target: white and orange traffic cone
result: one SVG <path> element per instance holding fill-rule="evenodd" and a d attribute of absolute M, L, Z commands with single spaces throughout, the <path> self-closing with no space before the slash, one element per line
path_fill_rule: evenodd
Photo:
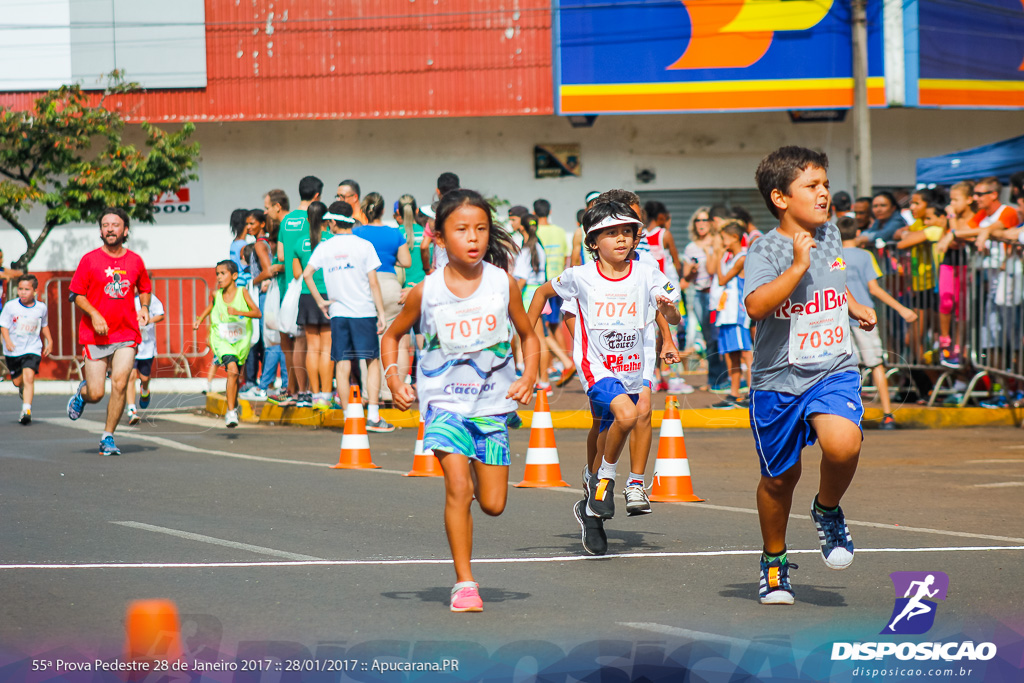
<path fill-rule="evenodd" d="M 545 391 L 541 390 L 536 393 L 536 401 L 531 426 L 530 438 L 526 458 L 524 480 L 514 486 L 518 487 L 538 488 L 543 487 L 565 487 L 569 486 L 561 477 L 560 468 L 552 420 Z"/>
<path fill-rule="evenodd" d="M 444 475 L 438 459 L 431 451 L 424 451 L 423 444 L 425 424 L 422 416 L 420 416 L 419 423 L 418 434 L 414 449 L 414 457 L 413 468 L 403 476 L 416 477 L 440 477 Z"/>
<path fill-rule="evenodd" d="M 360 392 L 358 385 L 351 385 L 349 401 L 345 409 L 345 421 L 340 450 L 339 462 L 331 467 L 334 469 L 372 469 L 380 467 L 372 462 L 365 418 L 362 407 Z"/>
<path fill-rule="evenodd" d="M 131 661 L 153 661 L 157 660 L 176 661 L 181 660 L 183 652 L 178 611 L 176 606 L 172 601 L 164 599 L 136 600 L 129 605 L 126 618 L 126 660 Z"/>
<path fill-rule="evenodd" d="M 676 396 L 667 396 L 666 401 L 666 409 L 662 420 L 657 458 L 655 463 L 653 484 L 650 495 L 650 500 L 656 502 L 704 502 L 694 494 L 686 452 L 683 430 L 678 409 Z"/>

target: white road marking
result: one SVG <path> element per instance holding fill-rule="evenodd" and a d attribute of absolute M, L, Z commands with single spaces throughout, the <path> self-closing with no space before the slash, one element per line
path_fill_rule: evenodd
<path fill-rule="evenodd" d="M 970 460 L 966 461 L 966 464 L 992 464 L 1015 463 L 1024 463 L 1024 459 L 980 459 L 976 460 Z M 1003 447 L 1006 448 L 1021 448 L 1018 446 L 1013 446 L 1011 447 Z"/>
<path fill-rule="evenodd" d="M 128 436 L 169 448 L 187 452 L 278 464 L 320 467 L 329 467 L 329 464 L 304 461 L 282 459 L 236 453 L 192 446 L 166 438 L 140 434 L 137 428 L 128 428 L 122 431 Z M 858 521 L 847 518 L 847 525 L 883 529 L 893 531 L 921 533 L 1013 543 L 1024 543 L 1024 538 L 1012 537 L 906 526 L 892 524 Z M 62 418 L 39 418 L 42 421 L 61 426 L 97 433 L 102 431 L 103 425 L 98 422 L 81 419 L 73 422 Z M 716 510 L 756 515 L 756 509 L 717 505 L 704 502 L 700 503 L 661 503 L 657 505 L 669 505 L 692 506 L 702 509 Z M 355 471 L 404 475 L 403 470 L 377 469 L 375 470 L 352 470 Z M 582 489 L 560 487 L 550 490 L 583 495 Z M 809 520 L 809 515 L 790 514 L 790 519 Z M 509 486 L 515 486 L 510 480 Z"/>
<path fill-rule="evenodd" d="M 765 643 L 761 643 L 707 632 L 691 630 L 653 622 L 617 622 L 617 625 L 675 637 L 685 638 L 689 640 L 703 642 L 717 642 L 746 649 L 757 649 L 782 653 L 788 656 L 792 655 L 792 648 L 785 648 Z"/>
<path fill-rule="evenodd" d="M 283 551 L 265 547 L 227 540 L 190 532 L 183 531 L 132 521 L 114 521 L 110 523 L 126 527 L 165 534 L 189 540 L 262 554 L 297 561 L 320 561 L 322 558 Z"/>
<path fill-rule="evenodd" d="M 983 488 L 998 488 L 1017 487 L 1024 486 L 1024 481 L 1012 481 L 1010 482 L 1003 482 L 984 484 L 978 484 L 974 487 Z"/>
<path fill-rule="evenodd" d="M 317 559 L 275 561 L 182 563 L 94 563 L 72 564 L 0 564 L 0 570 L 39 569 L 111 569 L 228 568 L 318 566 L 393 566 L 416 565 L 450 565 L 451 559 L 438 559 L 321 560 Z M 625 553 L 602 556 L 573 555 L 569 556 L 503 558 L 473 558 L 473 564 L 519 564 L 636 559 L 658 559 L 688 557 L 759 556 L 762 550 L 725 550 L 717 551 L 661 552 L 643 552 Z M 1024 546 L 978 546 L 972 547 L 869 548 L 857 549 L 856 553 L 900 553 L 1024 551 Z M 819 555 L 820 549 L 804 550 L 787 550 L 788 555 L 802 554 Z"/>

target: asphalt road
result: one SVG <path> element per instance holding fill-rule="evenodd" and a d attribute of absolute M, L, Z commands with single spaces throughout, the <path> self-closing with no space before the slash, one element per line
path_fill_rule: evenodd
<path fill-rule="evenodd" d="M 411 661 L 458 658 L 463 679 L 526 680 L 538 670 L 559 681 L 601 668 L 627 677 L 677 678 L 687 669 L 710 681 L 742 670 L 755 679 L 849 678 L 854 662 L 828 662 L 833 641 L 877 641 L 894 607 L 893 571 L 942 571 L 951 586 L 925 639 L 991 641 L 1001 648 L 997 658 L 963 680 L 1018 680 L 1024 648 L 1024 515 L 1024 441 L 1016 428 L 867 432 L 860 468 L 844 506 L 858 550 L 855 565 L 841 573 L 824 567 L 807 510 L 816 489 L 817 451 L 808 448 L 789 535 L 797 602 L 793 607 L 761 607 L 756 598 L 760 542 L 753 494 L 759 471 L 749 431 L 693 430 L 685 436 L 695 490 L 707 503 L 656 504 L 653 515 L 627 518 L 622 510 L 608 525 L 609 555 L 585 558 L 571 507 L 578 498 L 586 432 L 557 431 L 562 472 L 570 489 L 511 489 L 507 511 L 497 519 L 475 514 L 474 572 L 486 607 L 482 614 L 454 615 L 446 607 L 453 576 L 443 526 L 443 481 L 408 477 L 415 431 L 370 436 L 373 458 L 382 470 L 336 471 L 340 432 L 247 425 L 228 431 L 218 419 L 197 414 L 198 397 L 159 397 L 141 428 L 119 431 L 120 458 L 96 455 L 102 410 L 92 405 L 77 424 L 63 416 L 64 398 L 38 397 L 31 427 L 17 425 L 17 400 L 0 405 L 0 679 L 36 680 L 28 669 L 32 658 L 117 656 L 125 644 L 125 608 L 134 599 L 169 598 L 179 607 L 187 656 L 215 661 L 267 656 L 280 660 Z M 321 672 L 322 680 L 420 680 L 415 673 L 376 677 L 369 671 Z M 512 433 L 511 483 L 522 479 L 528 430 Z M 274 671 L 231 674 L 226 680 L 307 680 L 312 674 Z"/>

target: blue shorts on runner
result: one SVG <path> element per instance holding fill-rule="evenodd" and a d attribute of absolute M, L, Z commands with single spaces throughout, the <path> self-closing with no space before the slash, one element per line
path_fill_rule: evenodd
<path fill-rule="evenodd" d="M 816 442 L 818 438 L 810 421 L 811 416 L 817 414 L 835 415 L 848 419 L 860 428 L 864 411 L 860 395 L 861 379 L 857 372 L 841 372 L 824 378 L 801 395 L 794 395 L 757 389 L 750 393 L 750 405 L 751 425 L 763 476 L 770 477 L 780 476 L 798 462 L 803 448 Z"/>
<path fill-rule="evenodd" d="M 606 377 L 599 380 L 588 390 L 587 395 L 590 401 L 592 416 L 599 424 L 599 433 L 607 430 L 615 420 L 614 415 L 611 410 L 610 404 L 617 396 L 624 395 L 630 398 L 635 405 L 639 398 L 639 393 L 628 394 L 620 380 Z M 649 385 L 645 379 L 645 385 Z"/>
<path fill-rule="evenodd" d="M 428 406 L 425 417 L 423 448 L 428 451 L 435 450 L 447 453 L 457 453 L 487 465 L 510 466 L 510 452 L 508 438 L 508 420 L 515 412 L 500 415 L 476 417 L 464 417 L 448 411 Z"/>

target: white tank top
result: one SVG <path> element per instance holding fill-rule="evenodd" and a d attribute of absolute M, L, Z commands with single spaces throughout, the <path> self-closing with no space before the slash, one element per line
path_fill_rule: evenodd
<path fill-rule="evenodd" d="M 509 299 L 509 278 L 505 271 L 485 262 L 482 279 L 476 291 L 465 299 L 458 298 L 449 290 L 444 280 L 444 268 L 437 270 L 424 279 L 420 316 L 420 325 L 424 338 L 424 349 L 416 371 L 421 414 L 431 406 L 469 417 L 493 416 L 514 411 L 518 405 L 514 400 L 505 398 L 510 386 L 516 379 L 514 358 L 511 345 L 513 329 L 508 313 Z"/>

